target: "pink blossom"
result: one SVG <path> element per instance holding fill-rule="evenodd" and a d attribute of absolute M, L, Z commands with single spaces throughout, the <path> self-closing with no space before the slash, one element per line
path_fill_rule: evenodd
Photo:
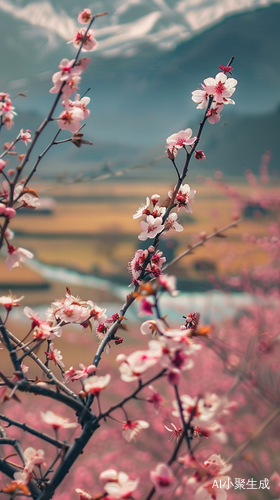
<path fill-rule="evenodd" d="M 156 319 L 158 320 L 148 320 L 143 323 L 142 324 L 140 328 L 141 333 L 144 335 L 150 334 L 154 337 L 155 337 L 157 333 L 162 334 L 165 330 L 166 327 L 164 322 L 162 320 Z"/>
<path fill-rule="evenodd" d="M 133 440 L 135 440 L 137 434 L 143 429 L 145 429 L 149 427 L 149 423 L 145 421 L 140 420 L 132 422 L 129 418 L 124 425 L 123 423 L 122 431 L 123 437 L 129 442 Z"/>
<path fill-rule="evenodd" d="M 82 24 L 88 24 L 91 20 L 92 19 L 91 14 L 91 10 L 87 8 L 88 9 L 85 9 L 81 12 L 79 13 L 78 18 L 78 22 Z"/>
<path fill-rule="evenodd" d="M 74 62 L 75 64 L 75 59 L 74 59 L 70 61 L 68 59 L 64 58 L 62 60 L 59 65 L 60 71 L 55 73 L 52 78 L 52 79 L 54 86 L 50 90 L 51 93 L 56 93 L 60 91 L 61 87 L 64 82 L 67 83 L 74 77 L 80 74 L 82 71 L 81 67 L 79 67 L 78 63 L 77 65 L 73 67 Z"/>
<path fill-rule="evenodd" d="M 175 231 L 179 232 L 183 231 L 183 226 L 178 223 L 177 221 L 178 215 L 175 213 L 171 213 L 166 220 L 164 226 L 165 224 L 165 230 L 167 231 L 171 229 L 171 228 L 175 229 Z"/>
<path fill-rule="evenodd" d="M 113 496 L 112 500 L 115 499 L 126 499 L 130 498 L 132 494 L 136 489 L 140 480 L 130 480 L 127 474 L 123 472 L 118 472 L 114 469 L 108 469 L 100 474 L 100 480 L 104 487 L 105 492 Z"/>
<path fill-rule="evenodd" d="M 226 500 L 227 496 L 226 490 L 231 487 L 230 477 L 226 476 L 222 476 L 217 479 L 213 478 L 207 481 L 196 490 L 194 497 L 195 500 Z"/>
<path fill-rule="evenodd" d="M 71 102 L 70 107 L 76 107 L 82 110 L 83 111 L 84 119 L 89 117 L 90 115 L 90 111 L 87 107 L 87 103 L 88 105 L 90 101 L 90 98 L 86 96 L 85 96 L 81 98 L 79 94 L 76 94 L 74 101 L 68 101 Z"/>
<path fill-rule="evenodd" d="M 48 322 L 44 320 L 42 320 L 38 317 L 38 313 L 35 313 L 30 307 L 26 306 L 23 311 L 26 316 L 30 319 L 32 320 L 31 329 L 35 329 L 36 330 L 35 337 L 39 336 L 40 337 L 50 339 L 54 337 L 54 335 L 60 337 L 62 333 L 62 329 L 58 327 L 54 327 L 50 326 Z"/>
<path fill-rule="evenodd" d="M 78 495 L 79 493 L 79 500 L 93 500 L 93 499 L 92 495 L 79 488 L 76 488 L 75 491 Z"/>
<path fill-rule="evenodd" d="M 173 297 L 177 296 L 179 292 L 178 291 L 176 288 L 176 276 L 172 275 L 165 275 L 163 274 L 159 276 L 159 282 L 165 291 L 166 291 Z"/>
<path fill-rule="evenodd" d="M 50 352 L 45 352 L 48 358 L 48 360 L 53 360 L 55 364 L 56 366 L 57 364 L 60 368 L 64 368 L 65 366 L 63 362 L 62 361 L 63 357 L 62 359 L 61 351 L 53 348 L 54 344 L 52 342 L 50 345 Z"/>
<path fill-rule="evenodd" d="M 221 102 L 224 97 L 226 98 L 230 97 L 235 91 L 235 87 L 237 84 L 237 80 L 233 78 L 227 78 L 225 73 L 222 72 L 217 74 L 215 78 L 210 77 L 204 80 L 204 88 L 208 95 L 214 95 L 216 101 Z"/>
<path fill-rule="evenodd" d="M 153 238 L 158 234 L 164 229 L 164 225 L 162 225 L 162 218 L 160 217 L 155 218 L 151 215 L 148 215 L 146 221 L 148 222 L 142 221 L 141 220 L 140 226 L 143 231 L 138 235 L 138 239 L 142 241 L 144 241 L 148 238 Z"/>
<path fill-rule="evenodd" d="M 2 171 L 5 167 L 9 161 L 10 160 L 3 161 L 5 160 L 0 159 L 0 172 L 2 172 Z"/>
<path fill-rule="evenodd" d="M 192 213 L 192 209 L 191 204 L 194 200 L 196 194 L 196 190 L 191 190 L 190 186 L 187 184 L 183 184 L 180 188 L 176 196 L 175 201 L 178 207 L 178 212 L 183 208 L 188 213 Z M 173 194 L 172 190 L 168 192 L 168 196 L 172 199 Z"/>
<path fill-rule="evenodd" d="M 106 376 L 98 376 L 94 375 L 90 377 L 87 378 L 84 383 L 84 389 L 87 394 L 92 394 L 96 396 L 98 396 L 101 390 L 104 390 L 108 385 L 111 379 L 111 375 L 107 374 Z"/>
<path fill-rule="evenodd" d="M 116 360 L 119 364 L 119 368 L 121 375 L 121 379 L 126 382 L 138 380 L 141 375 L 149 368 L 157 363 L 157 360 L 160 354 L 154 352 L 148 351 L 136 351 L 128 356 L 126 356 L 123 354 L 117 356 Z"/>
<path fill-rule="evenodd" d="M 4 211 L 4 216 L 5 216 L 10 219 L 14 218 L 16 216 L 16 212 L 14 208 L 10 207 L 6 207 Z"/>
<path fill-rule="evenodd" d="M 150 472 L 151 481 L 153 482 L 156 492 L 160 495 L 168 494 L 174 490 L 177 484 L 177 482 L 171 468 L 167 466 L 167 465 L 163 463 L 159 463 L 154 471 Z"/>
<path fill-rule="evenodd" d="M 153 315 L 153 309 L 154 305 L 148 300 L 146 298 L 142 298 L 141 302 L 140 303 L 140 307 L 139 311 L 138 316 L 145 316 L 149 314 Z"/>
<path fill-rule="evenodd" d="M 83 57 L 77 62 L 76 67 L 82 72 L 84 72 L 87 68 L 88 65 L 92 59 L 88 57 Z"/>
<path fill-rule="evenodd" d="M 153 404 L 154 410 L 156 415 L 160 414 L 159 413 L 159 411 L 163 403 L 164 399 L 161 394 L 158 391 L 157 392 L 151 384 L 148 388 L 152 391 L 152 395 L 149 397 L 148 397 L 147 401 Z"/>
<path fill-rule="evenodd" d="M 197 109 L 202 109 L 206 107 L 208 103 L 208 99 L 209 97 L 206 91 L 205 92 L 205 87 L 202 83 L 202 89 L 199 89 L 192 92 L 192 100 L 196 103 L 198 104 Z"/>
<path fill-rule="evenodd" d="M 150 200 L 148 196 L 146 199 L 146 202 L 141 205 L 137 211 L 133 216 L 133 220 L 134 219 L 138 218 L 144 215 L 150 215 L 150 211 L 146 209 L 148 208 L 150 204 Z"/>
<path fill-rule="evenodd" d="M 18 303 L 25 297 L 23 296 L 21 296 L 21 297 L 17 299 L 11 295 L 9 296 L 1 296 L 0 299 L 0 305 L 3 305 L 9 313 L 11 311 L 13 307 L 17 307 L 21 304 Z"/>
<path fill-rule="evenodd" d="M 83 112 L 80 108 L 74 107 L 70 109 L 72 110 L 71 111 L 66 110 L 59 114 L 58 127 L 64 130 L 68 130 L 74 133 L 75 132 L 80 128 L 80 123 L 84 118 L 84 114 Z"/>
<path fill-rule="evenodd" d="M 178 442 L 182 434 L 182 428 L 180 427 L 177 428 L 175 424 L 171 423 L 172 429 L 171 429 L 166 426 L 164 426 L 167 431 L 171 432 L 171 436 L 170 436 L 169 440 L 172 444 L 175 440 L 176 441 Z"/>
<path fill-rule="evenodd" d="M 41 412 L 41 417 L 44 422 L 52 426 L 54 430 L 58 430 L 60 428 L 65 428 L 63 429 L 72 428 L 76 428 L 78 425 L 78 423 L 70 423 L 68 418 L 65 418 L 57 415 L 51 411 L 46 411 L 48 412 Z"/>
<path fill-rule="evenodd" d="M 187 145 L 191 145 L 195 142 L 196 138 L 197 137 L 191 137 L 192 133 L 192 129 L 188 128 L 186 130 L 182 130 L 177 133 L 173 134 L 166 139 L 166 149 L 170 151 L 170 148 L 175 147 L 176 149 L 180 149 L 185 146 Z"/>
<path fill-rule="evenodd" d="M 26 249 L 19 247 L 15 247 L 11 245 L 8 245 L 8 256 L 5 261 L 5 263 L 9 271 L 16 267 L 20 267 L 21 262 L 22 263 L 28 258 L 32 259 L 34 257 L 33 253 Z"/>
<path fill-rule="evenodd" d="M 79 365 L 80 369 L 81 370 L 74 370 L 74 374 L 71 375 L 72 381 L 77 380 L 80 378 L 82 378 L 82 379 L 87 377 L 95 372 L 97 368 L 95 365 L 90 365 L 86 366 L 80 363 Z M 67 371 L 65 374 L 66 375 Z"/>
<path fill-rule="evenodd" d="M 99 306 L 95 305 L 94 304 L 91 310 L 90 317 L 91 318 L 95 321 L 97 321 L 101 324 L 102 324 L 106 323 L 107 319 L 107 315 L 105 314 L 106 310 L 106 308 L 100 308 Z"/>
<path fill-rule="evenodd" d="M 35 448 L 30 447 L 25 450 L 23 454 L 25 459 L 25 466 L 24 468 L 29 474 L 33 472 L 34 467 L 37 466 L 44 464 L 44 451 L 40 449 L 38 450 L 33 449 Z"/>
<path fill-rule="evenodd" d="M 87 30 L 86 28 L 80 28 L 77 32 L 74 38 L 67 43 L 73 43 L 73 44 L 75 48 L 79 48 L 82 42 L 83 44 L 82 49 L 80 49 L 84 52 L 85 51 L 91 51 L 95 50 L 98 44 L 96 40 L 94 39 L 93 35 L 94 33 L 92 29 Z"/>
<path fill-rule="evenodd" d="M 220 113 L 221 112 L 223 108 L 223 104 L 218 104 L 214 102 L 213 102 L 210 109 L 208 110 L 206 115 L 209 123 L 214 124 L 220 121 L 221 116 Z"/>
<path fill-rule="evenodd" d="M 24 132 L 22 128 L 20 131 L 20 139 L 24 141 L 26 146 L 30 141 L 31 143 L 31 133 L 29 129 L 28 129 Z"/>
<path fill-rule="evenodd" d="M 79 297 L 75 297 L 68 293 L 67 292 L 65 299 L 58 300 L 52 303 L 50 308 L 46 312 L 47 321 L 53 322 L 66 323 L 83 323 L 89 319 L 91 315 L 94 305 L 92 301 L 82 301 Z"/>
<path fill-rule="evenodd" d="M 73 377 L 76 373 L 76 370 L 72 367 L 70 367 L 66 372 L 65 370 L 64 377 L 64 381 L 66 384 L 71 380 L 73 381 L 74 380 Z"/>

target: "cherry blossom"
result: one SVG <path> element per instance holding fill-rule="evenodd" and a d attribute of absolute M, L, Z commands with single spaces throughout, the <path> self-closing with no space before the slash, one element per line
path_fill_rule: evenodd
<path fill-rule="evenodd" d="M 3 161 L 5 160 L 0 159 L 0 172 L 2 172 L 2 171 L 5 167 L 9 161 L 10 160 Z"/>
<path fill-rule="evenodd" d="M 136 219 L 144 215 L 150 215 L 150 211 L 148 210 L 147 212 L 147 208 L 148 208 L 150 204 L 150 200 L 148 196 L 146 199 L 146 202 L 141 205 L 137 211 L 133 216 L 133 219 Z"/>
<path fill-rule="evenodd" d="M 176 441 L 178 442 L 182 434 L 182 428 L 180 427 L 177 428 L 175 424 L 171 423 L 172 429 L 166 426 L 164 426 L 167 431 L 171 432 L 171 436 L 170 436 L 169 440 L 172 444 L 175 440 Z"/>
<path fill-rule="evenodd" d="M 231 487 L 230 476 L 219 476 L 218 481 L 214 478 L 207 481 L 197 489 L 194 496 L 195 500 L 226 500 L 227 496 L 226 490 L 227 490 Z"/>
<path fill-rule="evenodd" d="M 163 274 L 158 277 L 159 282 L 165 291 L 166 291 L 173 297 L 177 296 L 179 293 L 179 292 L 176 288 L 176 277 L 173 275 L 165 275 Z"/>
<path fill-rule="evenodd" d="M 91 10 L 87 8 L 81 12 L 79 13 L 78 18 L 78 22 L 82 24 L 88 24 L 91 20 L 92 19 L 91 14 Z"/>
<path fill-rule="evenodd" d="M 129 418 L 124 425 L 123 423 L 122 431 L 123 437 L 129 442 L 133 440 L 135 440 L 137 434 L 143 429 L 145 429 L 149 427 L 149 423 L 145 421 L 141 420 L 139 420 L 132 422 Z"/>
<path fill-rule="evenodd" d="M 30 447 L 25 450 L 23 454 L 25 459 L 25 471 L 26 471 L 30 474 L 33 470 L 35 466 L 38 466 L 44 464 L 45 459 L 44 458 L 44 451 L 40 449 L 38 450 L 33 449 L 35 448 Z"/>
<path fill-rule="evenodd" d="M 31 133 L 29 129 L 28 129 L 24 132 L 22 128 L 20 131 L 20 139 L 24 141 L 25 145 L 27 145 L 30 141 L 31 143 Z"/>
<path fill-rule="evenodd" d="M 80 128 L 80 122 L 84 119 L 84 115 L 83 111 L 79 108 L 78 107 L 74 107 L 70 109 L 72 110 L 66 110 L 59 114 L 58 127 L 64 130 L 68 130 L 74 133 L 75 132 Z"/>
<path fill-rule="evenodd" d="M 182 208 L 188 213 L 192 213 L 192 209 L 191 204 L 194 200 L 196 194 L 196 190 L 191 190 L 190 186 L 187 184 L 185 184 L 180 187 L 175 199 L 175 203 L 177 204 L 179 213 Z M 173 194 L 172 190 L 168 192 L 169 199 L 170 198 L 172 198 Z"/>
<path fill-rule="evenodd" d="M 170 151 L 174 146 L 176 149 L 180 149 L 183 147 L 187 145 L 191 145 L 195 142 L 196 138 L 197 137 L 191 137 L 192 133 L 192 129 L 188 128 L 186 130 L 182 130 L 177 133 L 173 134 L 166 139 L 166 149 Z"/>
<path fill-rule="evenodd" d="M 213 104 L 212 102 L 211 108 L 208 110 L 206 115 L 209 123 L 214 124 L 220 121 L 221 116 L 220 113 L 221 112 L 223 108 L 223 104 L 218 104 L 214 102 Z"/>
<path fill-rule="evenodd" d="M 57 364 L 62 370 L 65 366 L 65 365 L 62 361 L 63 358 L 60 350 L 56 349 L 53 348 L 54 344 L 52 342 L 49 347 L 50 348 L 50 352 L 45 352 L 48 358 L 48 360 L 53 360 L 56 366 Z"/>
<path fill-rule="evenodd" d="M 72 78 L 78 75 L 82 72 L 82 68 L 77 63 L 73 68 L 74 62 L 75 64 L 75 59 L 74 59 L 70 61 L 68 59 L 64 58 L 60 63 L 59 65 L 60 71 L 55 73 L 52 78 L 52 79 L 54 86 L 50 90 L 51 93 L 58 93 L 64 83 L 68 83 Z"/>
<path fill-rule="evenodd" d="M 147 257 L 149 254 L 155 251 L 154 247 L 152 247 L 152 251 L 146 250 L 137 250 L 132 260 L 128 263 L 128 268 L 133 278 L 133 282 L 137 282 L 138 279 L 144 267 L 143 267 Z M 166 258 L 162 257 L 163 253 L 157 250 L 151 258 L 150 262 L 146 269 L 146 270 L 151 272 L 154 277 L 158 277 L 161 273 L 162 265 L 166 262 Z"/>
<path fill-rule="evenodd" d="M 66 372 L 65 370 L 64 377 L 64 382 L 67 384 L 71 379 L 73 382 L 73 378 L 72 377 L 76 374 L 76 370 L 72 367 L 70 367 Z"/>
<path fill-rule="evenodd" d="M 77 380 L 80 378 L 84 379 L 95 372 L 97 368 L 95 365 L 90 365 L 86 366 L 81 363 L 79 365 L 80 369 L 76 370 L 74 370 L 74 372 L 71 376 L 72 381 Z M 66 375 L 67 371 L 66 373 L 65 371 L 65 377 Z"/>
<path fill-rule="evenodd" d="M 34 257 L 33 253 L 26 249 L 19 247 L 15 247 L 11 245 L 8 245 L 8 256 L 5 261 L 5 263 L 10 273 L 13 268 L 20 267 L 20 264 L 24 262 L 27 258 L 31 259 Z"/>
<path fill-rule="evenodd" d="M 104 489 L 107 494 L 111 496 L 115 499 L 128 499 L 137 488 L 138 484 L 139 484 L 139 480 L 130 480 L 128 475 L 123 472 L 118 472 L 114 469 L 108 469 L 100 474 L 100 480 L 103 485 Z"/>
<path fill-rule="evenodd" d="M 90 319 L 91 317 L 94 321 L 98 321 L 101 324 L 106 323 L 107 319 L 107 315 L 105 314 L 106 310 L 106 308 L 100 308 L 99 306 L 95 305 L 93 305 L 90 314 Z"/>
<path fill-rule="evenodd" d="M 164 225 L 166 231 L 170 230 L 171 228 L 178 232 L 184 231 L 183 230 L 183 226 L 181 225 L 177 222 L 178 216 L 176 213 L 171 213 L 166 220 Z"/>
<path fill-rule="evenodd" d="M 210 77 L 204 80 L 204 88 L 208 95 L 214 95 L 217 102 L 222 102 L 224 98 L 230 97 L 235 92 L 235 88 L 237 84 L 237 80 L 233 78 L 228 78 L 225 73 L 222 72 L 217 74 L 215 78 Z"/>
<path fill-rule="evenodd" d="M 92 29 L 87 30 L 86 28 L 80 28 L 77 32 L 74 38 L 67 43 L 73 43 L 73 44 L 75 48 L 79 48 L 82 42 L 83 44 L 82 49 L 80 49 L 84 52 L 87 51 L 91 51 L 95 50 L 98 44 L 96 40 L 94 39 L 93 35 L 94 33 Z"/>
<path fill-rule="evenodd" d="M 83 111 L 84 119 L 89 117 L 90 115 L 90 111 L 87 107 L 87 103 L 88 105 L 90 101 L 90 98 L 86 96 L 85 96 L 81 98 L 79 94 L 76 94 L 74 101 L 68 101 L 69 106 L 72 107 L 76 107 L 82 110 Z"/>
<path fill-rule="evenodd" d="M 100 392 L 106 388 L 110 382 L 111 378 L 111 377 L 110 373 L 105 376 L 98 376 L 94 375 L 87 378 L 84 383 L 84 391 L 88 394 L 93 394 L 94 396 L 98 396 Z"/>
<path fill-rule="evenodd" d="M 86 492 L 83 490 L 79 488 L 77 488 L 76 487 L 75 492 L 79 494 L 79 500 L 94 500 L 91 494 Z"/>
<path fill-rule="evenodd" d="M 139 240 L 144 241 L 148 238 L 153 238 L 158 234 L 164 229 L 164 225 L 162 225 L 162 218 L 160 217 L 155 218 L 151 215 L 148 215 L 146 221 L 148 222 L 142 221 L 141 220 L 140 226 L 143 230 L 138 237 Z"/>
<path fill-rule="evenodd" d="M 32 320 L 31 329 L 36 331 L 35 336 L 39 338 L 40 336 L 43 338 L 50 339 L 54 337 L 55 336 L 60 337 L 62 333 L 62 331 L 60 327 L 56 326 L 54 327 L 50 325 L 47 321 L 43 320 L 42 320 L 38 317 L 38 313 L 35 313 L 30 307 L 26 306 L 23 311 L 24 313 L 28 318 Z"/>
<path fill-rule="evenodd" d="M 147 398 L 147 401 L 153 404 L 154 410 L 157 416 L 164 400 L 164 399 L 161 394 L 158 391 L 157 392 L 151 384 L 148 388 L 152 391 L 152 395 Z"/>
<path fill-rule="evenodd" d="M 68 418 L 65 418 L 55 414 L 55 413 L 51 411 L 46 411 L 48 412 L 41 412 L 41 417 L 44 422 L 52 426 L 54 430 L 58 430 L 60 428 L 65 428 L 63 429 L 72 428 L 76 428 L 78 425 L 78 423 L 71 423 Z"/>
<path fill-rule="evenodd" d="M 159 463 L 156 468 L 156 469 L 150 472 L 151 481 L 153 482 L 156 492 L 160 495 L 168 494 L 174 490 L 177 484 L 177 482 L 171 468 L 167 466 L 167 465 L 163 463 Z"/>
<path fill-rule="evenodd" d="M 121 354 L 117 356 L 116 360 L 119 365 L 119 369 L 121 374 L 121 379 L 126 382 L 138 380 L 141 375 L 149 368 L 157 363 L 157 360 L 160 355 L 159 352 L 146 351 L 142 351 L 138 350 L 128 356 Z"/>
<path fill-rule="evenodd" d="M 159 319 L 155 320 L 148 320 L 141 324 L 140 330 L 143 335 L 152 334 L 153 338 L 157 333 L 162 334 L 165 330 L 165 324 L 162 320 Z"/>
<path fill-rule="evenodd" d="M 47 310 L 46 315 L 47 321 L 54 323 L 59 322 L 60 324 L 75 323 L 83 323 L 90 318 L 94 305 L 92 301 L 82 301 L 79 297 L 75 297 L 68 293 L 67 292 L 65 299 L 60 299 L 52 303 L 50 308 Z"/>
<path fill-rule="evenodd" d="M 3 305 L 9 313 L 11 311 L 13 307 L 17 307 L 21 304 L 18 303 L 25 297 L 23 296 L 17 299 L 11 295 L 9 296 L 1 296 L 0 299 L 0 305 Z"/>

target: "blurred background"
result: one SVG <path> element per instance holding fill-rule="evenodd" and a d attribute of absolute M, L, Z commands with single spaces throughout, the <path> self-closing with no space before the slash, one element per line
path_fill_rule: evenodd
<path fill-rule="evenodd" d="M 194 395 L 205 391 L 225 393 L 236 381 L 238 408 L 228 428 L 228 447 L 221 441 L 217 450 L 226 457 L 250 436 L 272 403 L 279 402 L 279 353 L 275 348 L 279 343 L 280 236 L 279 210 L 280 40 L 280 1 L 255 0 L 104 0 L 82 5 L 73 0 L 31 1 L 22 0 L 0 1 L 1 52 L 0 91 L 9 92 L 12 98 L 22 91 L 27 97 L 14 100 L 17 114 L 12 131 L 1 130 L 2 142 L 11 141 L 21 128 L 36 131 L 53 102 L 51 78 L 63 58 L 73 59 L 76 51 L 67 42 L 74 36 L 78 12 L 87 6 L 95 13 L 108 11 L 109 15 L 97 19 L 93 27 L 99 44 L 97 50 L 89 55 L 93 59 L 82 78 L 80 93 L 89 92 L 91 114 L 83 130 L 85 139 L 95 144 L 78 149 L 71 143 L 57 145 L 44 157 L 30 186 L 39 190 L 41 209 L 20 210 L 10 226 L 16 234 L 12 243 L 33 251 L 35 258 L 9 273 L 5 265 L 5 251 L 0 257 L 0 295 L 25 295 L 21 306 L 30 306 L 43 317 L 51 301 L 64 295 L 66 285 L 72 293 L 107 308 L 107 315 L 115 313 L 131 290 L 127 264 L 141 244 L 137 237 L 140 232 L 139 221 L 131 217 L 148 196 L 158 192 L 163 202 L 176 180 L 176 174 L 165 154 L 165 139 L 172 134 L 190 126 L 195 134 L 203 114 L 191 99 L 191 94 L 204 79 L 217 73 L 220 64 L 226 65 L 231 56 L 235 56 L 233 75 L 239 82 L 234 97 L 237 105 L 224 107 L 220 122 L 214 125 L 206 123 L 200 144 L 206 156 L 206 162 L 192 161 L 187 181 L 197 192 L 192 214 L 179 213 L 183 233 L 168 232 L 159 244 L 168 262 L 207 234 L 232 222 L 233 217 L 243 217 L 239 225 L 227 231 L 227 238 L 214 238 L 168 270 L 178 276 L 179 296 L 174 299 L 162 296 L 160 305 L 171 324 L 179 326 L 189 312 L 200 311 L 204 325 L 211 323 L 213 329 L 203 355 L 197 357 L 193 379 L 183 389 Z M 260 478 L 268 477 L 279 468 L 279 426 L 277 420 L 273 429 L 269 428 L 237 465 L 235 475 L 247 478 L 259 471 Z M 54 346 L 63 352 L 66 369 L 79 363 L 90 364 L 97 344 L 96 334 L 71 324 Z M 109 356 L 102 356 L 102 374 L 114 369 L 117 378 L 116 355 L 146 345 L 146 339 L 139 335 L 138 307 L 134 305 L 127 314 L 129 331 L 122 346 L 113 345 Z M 62 489 L 56 500 L 69 500 L 77 486 L 92 490 L 92 475 L 101 472 L 99 448 L 93 448 L 90 460 L 86 456 L 68 480 L 69 492 Z M 106 448 L 107 468 L 120 461 L 119 451 L 124 446 L 119 431 L 106 426 L 101 437 L 100 453 Z M 7 327 L 21 339 L 31 327 L 20 306 L 12 311 Z M 148 438 L 149 452 L 143 440 L 137 449 L 140 466 L 155 459 L 162 460 L 162 450 L 158 451 L 152 430 Z M 27 168 L 26 174 L 57 131 L 56 122 L 49 125 L 37 144 Z M 163 440 L 167 441 L 164 425 L 170 425 L 170 412 L 166 407 L 155 423 Z M 14 418 L 22 419 L 22 405 L 11 401 L 6 405 Z M 123 453 L 121 468 L 129 472 L 132 467 L 131 453 Z M 203 440 L 201 447 L 206 459 L 212 451 L 212 440 Z M 27 420 L 34 418 L 34 409 L 22 395 Z M 121 382 L 110 397 L 114 400 L 128 389 Z M 1 370 L 9 363 L 1 349 Z M 254 498 L 272 498 L 269 493 L 260 491 Z M 183 166 L 184 154 L 179 151 L 177 165 Z M 167 398 L 169 389 L 163 383 L 163 395 Z M 9 168 L 16 167 L 16 160 L 10 158 Z M 61 404 L 51 408 L 60 414 Z M 25 146 L 20 143 L 19 152 L 25 153 Z M 244 372 L 243 392 L 239 390 Z M 271 384 L 270 369 L 276 382 Z M 63 131 L 61 139 L 70 137 Z M 38 354 L 44 358 L 43 346 Z M 239 491 L 238 498 L 246 500 Z"/>

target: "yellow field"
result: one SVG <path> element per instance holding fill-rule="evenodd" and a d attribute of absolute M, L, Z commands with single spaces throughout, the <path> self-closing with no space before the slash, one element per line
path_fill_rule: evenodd
<path fill-rule="evenodd" d="M 91 183 L 87 184 L 57 185 L 53 186 L 45 184 L 34 186 L 41 196 L 57 197 L 53 213 L 49 215 L 19 215 L 12 221 L 11 228 L 16 232 L 21 231 L 26 235 L 17 236 L 14 240 L 14 245 L 30 249 L 35 254 L 35 258 L 44 263 L 70 267 L 83 272 L 97 274 L 104 276 L 119 275 L 126 276 L 128 281 L 127 264 L 140 244 L 137 237 L 140 232 L 139 219 L 133 221 L 132 216 L 146 197 L 156 192 L 164 200 L 171 186 L 166 186 L 163 182 L 148 186 L 144 182 L 122 183 L 112 184 Z M 267 256 L 255 245 L 250 245 L 242 241 L 242 235 L 246 233 L 260 237 L 268 234 L 268 216 L 263 216 L 260 220 L 245 219 L 235 228 L 227 231 L 227 239 L 215 238 L 181 261 L 171 272 L 177 272 L 181 279 L 193 279 L 206 280 L 209 272 L 197 271 L 194 267 L 197 260 L 204 259 L 212 261 L 216 267 L 215 275 L 220 276 L 228 273 L 237 274 L 241 267 L 249 267 L 266 262 Z M 190 243 L 197 241 L 198 234 L 204 230 L 208 235 L 216 228 L 222 227 L 231 222 L 234 209 L 231 203 L 217 188 L 193 182 L 190 186 L 198 191 L 193 208 L 193 216 L 188 215 L 182 210 L 180 214 L 180 221 L 184 227 L 183 233 L 168 232 L 168 236 L 177 241 L 176 256 L 184 251 Z M 40 284 L 46 280 L 26 269 L 16 269 L 9 273 L 6 269 L 3 256 L 0 262 L 1 283 L 4 288 L 18 289 L 18 283 Z M 49 297 L 49 290 L 38 292 L 42 301 Z M 248 186 L 236 185 L 238 191 L 248 194 Z M 262 193 L 269 192 L 272 187 L 262 188 Z M 52 292 L 60 286 L 51 284 Z M 30 292 L 37 302 L 39 297 Z"/>

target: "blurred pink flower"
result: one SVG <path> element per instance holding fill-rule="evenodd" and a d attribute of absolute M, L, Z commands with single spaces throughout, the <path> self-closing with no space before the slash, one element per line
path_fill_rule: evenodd
<path fill-rule="evenodd" d="M 159 463 L 154 471 L 150 472 L 151 481 L 153 482 L 156 492 L 160 495 L 168 494 L 174 490 L 177 484 L 177 481 L 170 467 L 163 463 Z"/>

